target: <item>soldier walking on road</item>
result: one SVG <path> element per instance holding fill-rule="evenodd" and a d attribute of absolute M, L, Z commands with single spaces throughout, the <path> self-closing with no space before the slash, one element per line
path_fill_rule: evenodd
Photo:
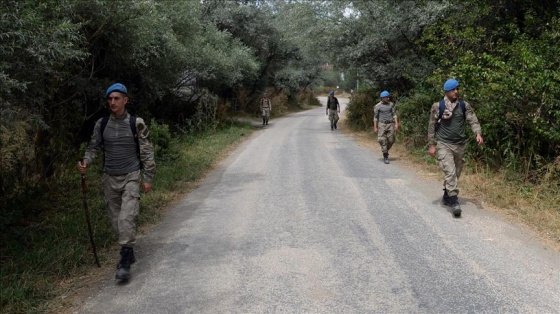
<path fill-rule="evenodd" d="M 339 117 L 338 113 L 340 113 L 340 105 L 338 100 L 334 95 L 334 91 L 330 91 L 329 94 L 327 101 L 326 116 L 327 114 L 330 121 L 331 126 L 331 130 L 337 129 L 337 123 L 339 119 Z"/>
<path fill-rule="evenodd" d="M 444 183 L 444 192 L 442 200 L 444 204 L 452 207 L 453 211 L 453 215 L 457 218 L 461 216 L 461 210 L 458 198 L 459 191 L 458 186 L 458 182 L 464 163 L 465 146 L 467 138 L 465 132 L 467 121 L 475 135 L 476 140 L 479 145 L 483 145 L 483 138 L 481 134 L 481 128 L 474 111 L 470 104 L 459 97 L 459 82 L 454 79 L 449 79 L 444 83 L 443 88 L 445 92 L 445 97 L 438 102 L 434 103 L 431 107 L 428 130 L 428 150 L 430 155 L 437 158 L 445 176 Z"/>
<path fill-rule="evenodd" d="M 261 112 L 263 121 L 263 125 L 268 125 L 269 118 L 271 109 L 271 101 L 268 97 L 267 93 L 263 93 L 263 97 L 261 98 L 260 105 Z"/>
<path fill-rule="evenodd" d="M 385 164 L 389 164 L 389 151 L 394 143 L 395 141 L 395 135 L 399 127 L 398 119 L 397 118 L 395 104 L 389 100 L 390 93 L 388 91 L 384 91 L 380 94 L 381 102 L 377 103 L 374 108 L 374 116 L 373 120 L 374 124 L 374 131 L 377 135 L 377 139 L 381 147 L 383 154 Z"/>
<path fill-rule="evenodd" d="M 121 258 L 117 266 L 116 280 L 130 280 L 130 265 L 135 262 L 133 248 L 136 238 L 136 225 L 135 220 L 139 212 L 139 195 L 140 182 L 144 193 L 152 191 L 152 180 L 155 174 L 156 165 L 155 165 L 153 148 L 148 138 L 149 132 L 143 119 L 130 115 L 125 108 L 128 100 L 126 87 L 119 82 L 110 86 L 106 92 L 106 96 L 110 111 L 110 116 L 100 119 L 96 122 L 91 140 L 82 161 L 78 163 L 77 168 L 80 173 L 85 175 L 88 167 L 93 161 L 98 152 L 104 149 L 103 186 L 107 212 L 121 248 L 120 253 Z"/>

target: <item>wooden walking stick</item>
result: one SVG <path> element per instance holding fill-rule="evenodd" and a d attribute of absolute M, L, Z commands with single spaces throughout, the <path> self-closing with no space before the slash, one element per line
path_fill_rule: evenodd
<path fill-rule="evenodd" d="M 96 251 L 96 249 L 92 233 L 92 230 L 90 220 L 89 212 L 87 204 L 87 191 L 86 186 L 85 175 L 81 173 L 81 181 L 83 198 L 83 202 L 88 229 L 89 237 L 93 251 L 94 256 L 96 265 L 99 267 L 101 267 Z"/>

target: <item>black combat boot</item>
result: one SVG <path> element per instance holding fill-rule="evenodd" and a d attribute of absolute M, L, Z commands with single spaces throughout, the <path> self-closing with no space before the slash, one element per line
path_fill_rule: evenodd
<path fill-rule="evenodd" d="M 263 125 L 265 125 L 266 119 L 264 116 L 262 119 L 263 121 Z"/>
<path fill-rule="evenodd" d="M 120 252 L 121 258 L 117 266 L 116 279 L 119 280 L 129 280 L 131 276 L 130 275 L 130 265 L 134 263 L 135 259 L 132 247 L 126 247 L 122 246 Z"/>
<path fill-rule="evenodd" d="M 269 118 L 267 116 L 266 119 L 266 125 L 268 125 Z"/>
<path fill-rule="evenodd" d="M 446 188 L 443 189 L 444 193 L 442 199 L 442 203 L 447 206 L 450 206 L 451 205 L 450 200 L 450 196 L 449 198 L 448 192 Z"/>
<path fill-rule="evenodd" d="M 334 123 L 334 129 L 337 129 L 337 123 Z"/>
<path fill-rule="evenodd" d="M 452 207 L 454 217 L 458 218 L 461 217 L 461 213 L 462 211 L 460 207 L 460 205 L 458 201 L 458 198 L 455 194 L 454 196 L 450 196 L 449 199 L 450 206 Z"/>
<path fill-rule="evenodd" d="M 389 164 L 390 163 L 388 158 L 389 154 L 387 153 L 383 153 L 384 161 L 385 164 Z"/>

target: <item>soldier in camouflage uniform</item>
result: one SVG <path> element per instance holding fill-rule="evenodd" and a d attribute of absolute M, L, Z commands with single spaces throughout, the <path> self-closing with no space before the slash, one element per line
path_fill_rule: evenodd
<path fill-rule="evenodd" d="M 452 207 L 453 211 L 453 215 L 457 218 L 461 216 L 461 209 L 458 200 L 459 189 L 458 188 L 458 182 L 464 163 L 465 146 L 467 138 L 465 132 L 467 121 L 475 135 L 476 140 L 479 145 L 483 145 L 483 138 L 481 134 L 481 128 L 474 111 L 470 104 L 459 98 L 459 82 L 454 79 L 449 79 L 444 83 L 443 88 L 445 92 L 445 97 L 439 102 L 434 103 L 431 108 L 428 128 L 429 154 L 438 159 L 441 168 L 445 175 L 443 201 L 444 204 Z M 442 106 L 444 110 L 440 112 Z"/>
<path fill-rule="evenodd" d="M 385 164 L 389 164 L 389 151 L 394 143 L 395 141 L 395 133 L 398 131 L 399 125 L 396 113 L 395 104 L 388 99 L 390 95 L 388 91 L 383 91 L 380 95 L 381 101 L 374 106 L 374 116 L 373 120 L 374 124 L 374 132 L 378 135 L 377 139 L 381 147 L 383 154 Z"/>
<path fill-rule="evenodd" d="M 117 83 L 107 88 L 106 95 L 110 111 L 110 117 L 105 119 L 105 125 L 102 118 L 96 122 L 91 140 L 85 154 L 82 162 L 78 162 L 77 168 L 81 174 L 85 174 L 87 169 L 102 148 L 105 154 L 104 163 L 103 186 L 108 215 L 121 247 L 120 253 L 121 257 L 117 266 L 116 279 L 121 280 L 128 280 L 130 276 L 130 265 L 135 262 L 133 247 L 135 243 L 136 229 L 135 220 L 139 212 L 140 185 L 145 193 L 152 191 L 152 182 L 156 168 L 153 147 L 149 140 L 149 132 L 143 119 L 132 116 L 128 113 L 125 107 L 128 101 L 126 86 Z M 131 120 L 136 119 L 136 132 L 135 136 L 132 127 Z"/>
<path fill-rule="evenodd" d="M 330 91 L 328 96 L 326 110 L 326 114 L 330 120 L 331 130 L 333 130 L 337 129 L 337 123 L 339 119 L 339 117 L 338 113 L 340 113 L 340 105 L 338 100 L 334 95 L 334 91 Z"/>
<path fill-rule="evenodd" d="M 260 107 L 262 115 L 263 123 L 263 125 L 268 125 L 269 118 L 271 109 L 271 101 L 268 97 L 267 93 L 263 93 L 263 96 L 260 102 Z"/>

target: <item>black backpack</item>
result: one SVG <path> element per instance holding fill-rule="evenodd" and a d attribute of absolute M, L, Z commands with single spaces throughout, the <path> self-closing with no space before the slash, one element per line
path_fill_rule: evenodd
<path fill-rule="evenodd" d="M 328 109 L 335 110 L 339 109 L 338 108 L 337 106 L 338 102 L 338 99 L 334 97 L 333 98 L 332 102 L 330 96 L 327 101 L 327 105 Z M 335 108 L 332 108 L 333 107 Z"/>
<path fill-rule="evenodd" d="M 439 130 L 440 124 L 444 110 L 445 110 L 445 103 L 444 99 L 441 99 L 439 102 L 439 113 L 437 121 L 435 126 L 435 130 L 436 132 Z M 466 108 L 465 103 L 463 99 L 459 99 L 458 101 L 460 106 L 463 113 L 463 116 L 466 120 Z"/>

